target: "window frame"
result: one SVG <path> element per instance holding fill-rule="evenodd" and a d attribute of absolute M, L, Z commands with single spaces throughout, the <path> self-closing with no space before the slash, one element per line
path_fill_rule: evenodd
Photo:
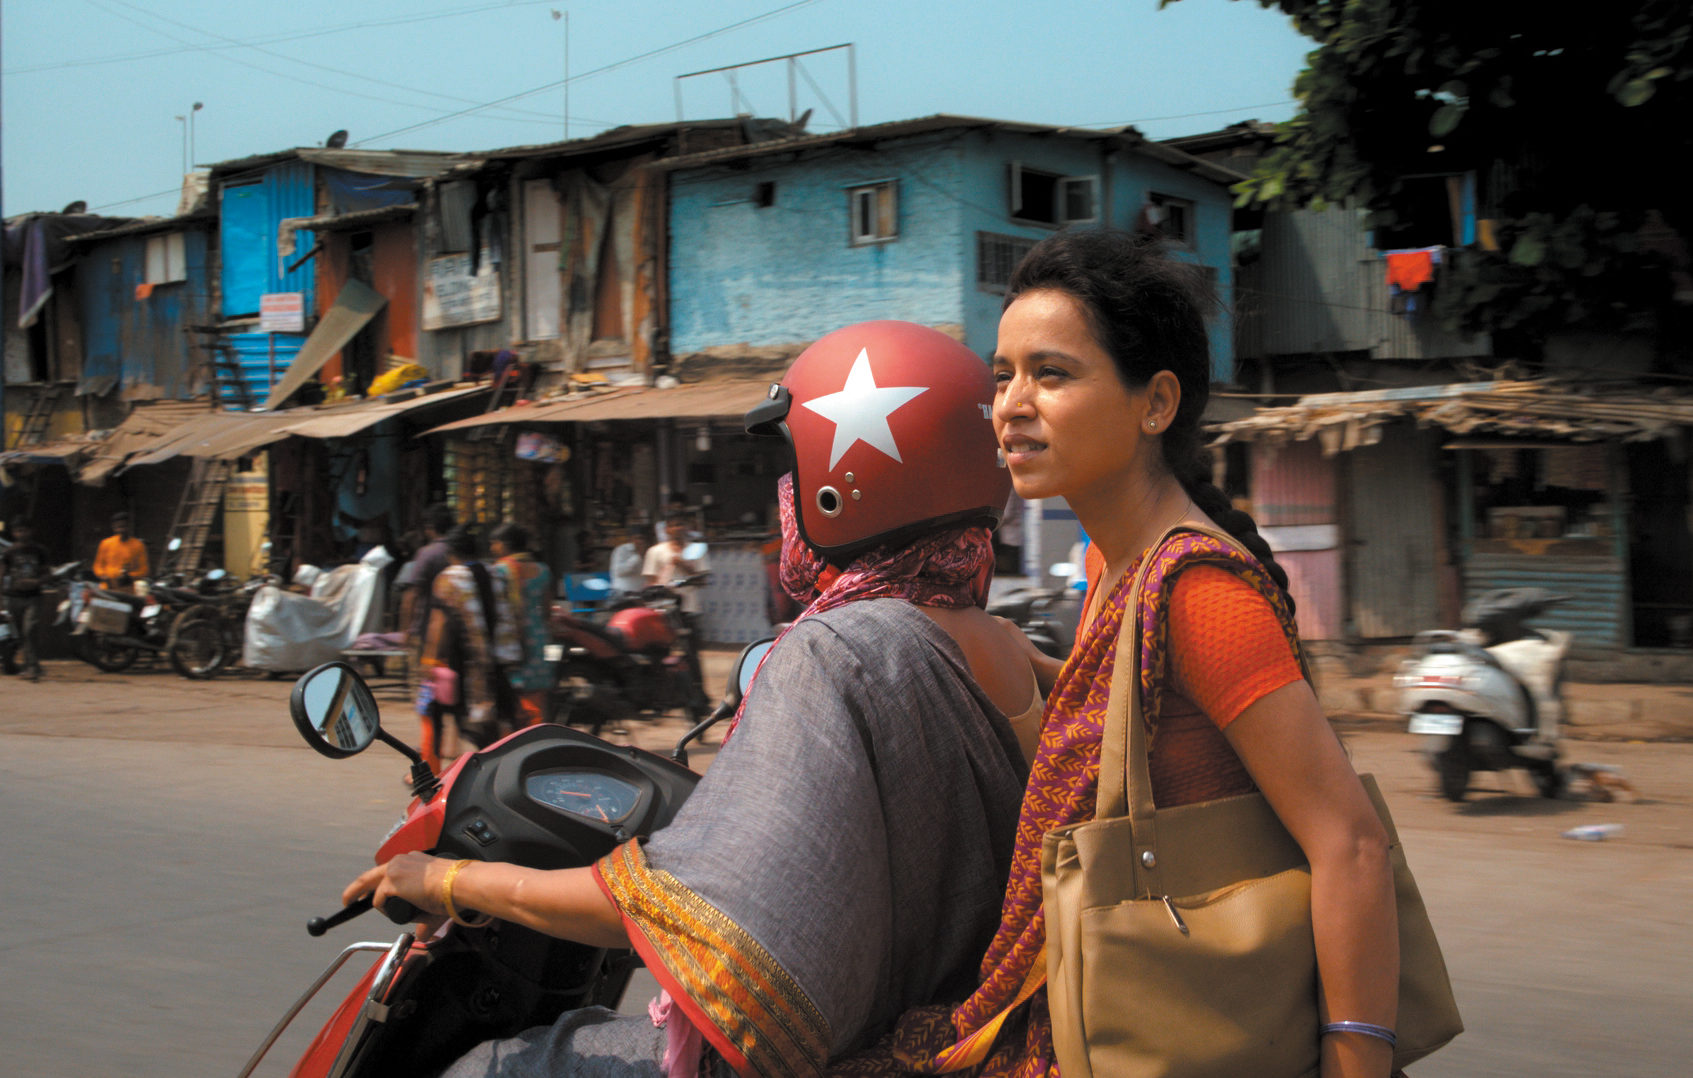
<path fill-rule="evenodd" d="M 900 235 L 899 222 L 899 201 L 898 180 L 886 179 L 864 183 L 857 183 L 847 187 L 848 205 L 848 247 L 873 246 L 897 241 Z M 877 219 L 868 230 L 859 228 L 861 203 L 867 196 L 873 200 L 870 204 Z M 887 207 L 879 205 L 882 193 L 886 193 Z"/>
<path fill-rule="evenodd" d="M 1147 198 L 1147 205 L 1166 212 L 1173 207 L 1180 210 L 1185 223 L 1180 235 L 1172 234 L 1163 220 L 1157 222 L 1159 235 L 1172 244 L 1191 250 L 1197 250 L 1197 203 L 1192 199 L 1149 190 Z"/>
<path fill-rule="evenodd" d="M 1067 174 L 1031 167 L 1018 160 L 1012 160 L 1008 167 L 1008 216 L 1015 222 L 1061 229 L 1070 225 L 1093 223 L 1100 219 L 1099 175 L 1095 174 Z M 1024 190 L 1024 179 L 1031 176 L 1051 181 L 1051 202 L 1053 209 L 1051 219 L 1028 215 Z M 1070 216 L 1066 209 L 1070 192 L 1077 189 L 1086 190 L 1090 212 L 1088 216 Z"/>
<path fill-rule="evenodd" d="M 185 232 L 179 230 L 146 236 L 143 248 L 143 282 L 155 286 L 182 283 L 187 281 Z"/>

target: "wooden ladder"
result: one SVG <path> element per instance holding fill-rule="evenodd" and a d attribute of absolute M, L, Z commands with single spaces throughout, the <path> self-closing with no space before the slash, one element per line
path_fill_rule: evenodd
<path fill-rule="evenodd" d="M 191 573 L 200 567 L 209 535 L 235 467 L 234 461 L 209 458 L 194 458 L 190 476 L 178 506 L 160 563 L 160 573 L 178 572 Z M 181 539 L 178 549 L 170 550 L 170 540 Z"/>
<path fill-rule="evenodd" d="M 525 380 L 520 374 L 520 364 L 512 363 L 506 366 L 495 380 L 483 414 L 495 412 L 511 405 L 520 399 L 525 386 Z M 503 425 L 488 424 L 472 428 L 466 438 L 472 442 L 499 437 L 505 433 Z"/>
<path fill-rule="evenodd" d="M 12 443 L 8 448 L 15 449 L 43 442 L 63 391 L 59 385 L 44 385 L 32 396 L 29 406 L 18 428 Z"/>

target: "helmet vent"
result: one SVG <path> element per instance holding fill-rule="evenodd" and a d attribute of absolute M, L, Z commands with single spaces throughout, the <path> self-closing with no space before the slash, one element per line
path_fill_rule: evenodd
<path fill-rule="evenodd" d="M 832 518 L 839 515 L 843 507 L 843 501 L 838 491 L 834 487 L 824 486 L 819 489 L 816 496 L 816 502 L 819 509 L 825 517 Z"/>

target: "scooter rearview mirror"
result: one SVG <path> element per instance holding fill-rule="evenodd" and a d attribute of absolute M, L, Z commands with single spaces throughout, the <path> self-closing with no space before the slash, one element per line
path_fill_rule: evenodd
<path fill-rule="evenodd" d="M 698 561 L 706 556 L 708 552 L 708 547 L 706 543 L 697 541 L 685 545 L 681 553 L 682 558 L 688 561 Z"/>
<path fill-rule="evenodd" d="M 309 671 L 296 682 L 290 698 L 290 711 L 297 728 L 314 749 L 333 758 L 344 758 L 362 752 L 375 740 L 380 726 L 378 707 L 368 686 L 357 672 L 344 663 L 332 662 Z"/>
<path fill-rule="evenodd" d="M 736 681 L 736 707 L 748 691 L 759 665 L 774 643 L 774 638 L 768 638 L 749 645 L 737 660 Z"/>
<path fill-rule="evenodd" d="M 290 698 L 290 713 L 297 728 L 309 745 L 321 754 L 337 760 L 358 754 L 377 739 L 394 748 L 412 762 L 411 776 L 414 795 L 428 801 L 440 790 L 438 779 L 420 753 L 381 728 L 378 708 L 371 690 L 359 673 L 344 661 L 334 661 L 310 670 L 295 683 Z"/>
<path fill-rule="evenodd" d="M 686 745 L 698 738 L 712 726 L 735 713 L 749 688 L 761 662 L 775 642 L 775 637 L 766 637 L 747 645 L 737 657 L 729 673 L 728 683 L 724 696 L 712 713 L 691 729 L 680 739 L 671 753 L 671 760 L 685 764 L 687 760 Z"/>

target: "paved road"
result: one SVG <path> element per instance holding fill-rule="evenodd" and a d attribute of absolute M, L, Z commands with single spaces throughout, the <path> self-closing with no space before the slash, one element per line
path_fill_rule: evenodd
<path fill-rule="evenodd" d="M 402 759 L 376 750 L 349 761 L 329 761 L 302 747 L 286 717 L 286 683 L 234 678 L 196 685 L 162 672 L 106 676 L 75 664 L 53 665 L 41 685 L 0 681 L 0 905 L 0 1040 L 8 1073 L 42 1075 L 231 1076 L 272 1022 L 344 942 L 388 936 L 388 923 L 369 918 L 315 941 L 304 934 L 303 921 L 331 909 L 340 886 L 360 869 L 402 805 Z M 1503 1076 L 1686 1076 L 1693 1053 L 1693 931 L 1688 915 L 1693 887 L 1693 744 L 1578 744 L 1575 758 L 1621 764 L 1644 796 L 1639 804 L 1548 802 L 1528 796 L 1526 780 L 1504 775 L 1462 807 L 1438 801 L 1408 738 L 1385 728 L 1356 728 L 1347 740 L 1360 769 L 1376 772 L 1392 806 L 1443 942 L 1470 1030 L 1446 1050 L 1413 1069 L 1416 1078 Z M 1623 836 L 1601 844 L 1563 840 L 1563 829 L 1595 821 L 1624 823 Z M 664 743 L 682 728 L 674 719 L 660 729 L 636 728 L 636 740 Z M 388 698 L 391 721 L 403 736 L 410 728 L 398 698 Z M 279 1048 L 273 1075 L 300 1050 L 297 1041 Z"/>

